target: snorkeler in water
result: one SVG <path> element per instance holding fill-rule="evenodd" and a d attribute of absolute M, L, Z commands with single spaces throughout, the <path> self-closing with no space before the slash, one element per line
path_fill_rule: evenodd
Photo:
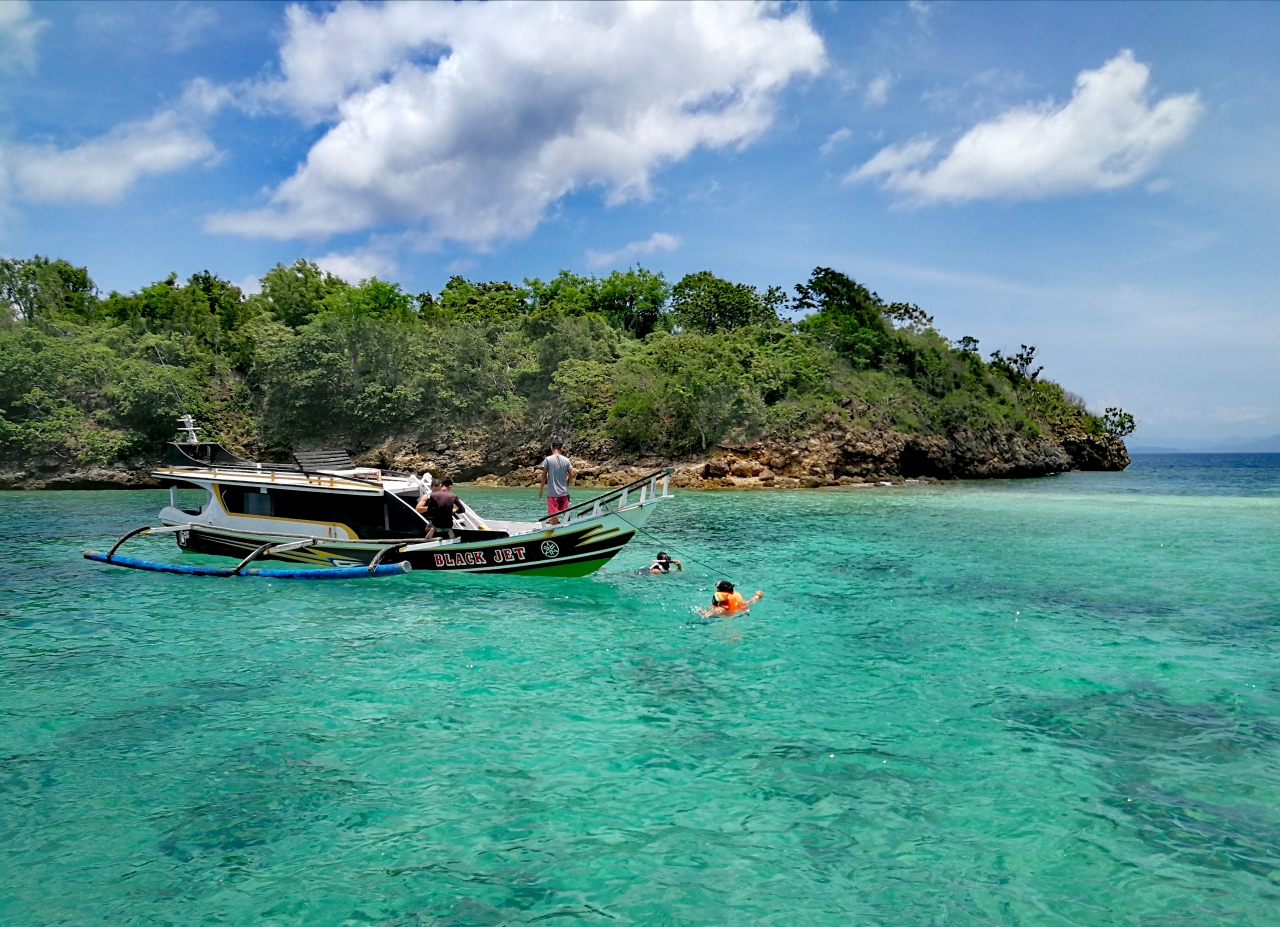
<path fill-rule="evenodd" d="M 744 600 L 741 594 L 735 591 L 733 584 L 725 580 L 720 580 L 717 585 L 710 608 L 698 611 L 704 618 L 721 617 L 727 617 L 748 611 L 750 606 L 764 597 L 763 591 L 757 590 L 750 600 Z"/>
<path fill-rule="evenodd" d="M 682 572 L 683 569 L 681 561 L 674 559 L 668 554 L 660 551 L 651 565 L 647 570 L 643 570 L 640 572 L 656 575 L 665 574 L 670 572 L 673 565 L 677 571 Z"/>

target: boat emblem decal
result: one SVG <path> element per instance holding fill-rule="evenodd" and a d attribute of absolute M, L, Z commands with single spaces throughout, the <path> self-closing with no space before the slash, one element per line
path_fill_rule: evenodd
<path fill-rule="evenodd" d="M 547 540 L 541 544 L 541 550 L 544 556 L 551 558 L 558 557 L 560 552 L 559 547 L 554 541 Z"/>

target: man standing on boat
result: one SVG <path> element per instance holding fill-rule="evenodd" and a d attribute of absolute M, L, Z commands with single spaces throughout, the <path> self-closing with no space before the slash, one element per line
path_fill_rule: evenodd
<path fill-rule="evenodd" d="M 559 514 L 569 507 L 569 483 L 576 472 L 573 468 L 570 460 L 561 453 L 563 446 L 562 442 L 557 440 L 551 443 L 551 455 L 545 458 L 539 466 L 539 496 L 540 500 L 545 492 L 547 500 L 548 525 L 559 525 Z"/>
<path fill-rule="evenodd" d="M 434 539 L 438 533 L 447 538 L 454 538 L 453 521 L 455 514 L 462 514 L 465 510 L 460 500 L 451 490 L 452 482 L 451 478 L 445 478 L 430 495 L 422 497 L 415 509 L 420 514 L 424 515 L 429 523 L 426 539 Z"/>

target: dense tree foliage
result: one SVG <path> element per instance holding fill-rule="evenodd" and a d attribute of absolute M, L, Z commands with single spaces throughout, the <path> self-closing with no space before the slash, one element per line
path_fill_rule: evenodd
<path fill-rule="evenodd" d="M 1108 407 L 1101 418 L 1101 423 L 1103 430 L 1112 435 L 1123 438 L 1131 434 L 1135 430 L 1136 424 L 1134 416 L 1117 407 Z"/>
<path fill-rule="evenodd" d="M 254 296 L 206 271 L 180 282 L 175 275 L 132 293 L 98 293 L 86 269 L 36 256 L 28 260 L 0 260 L 0 457 L 101 464 L 155 452 L 172 436 L 176 415 L 190 411 L 208 434 L 243 452 L 272 456 L 304 445 L 335 444 L 359 451 L 391 438 L 431 445 L 443 436 L 477 426 L 501 430 L 519 440 L 542 440 L 551 433 L 636 454 L 679 455 L 707 450 L 726 438 L 797 437 L 835 416 L 855 425 L 931 433 L 1009 429 L 1035 434 L 1044 428 L 1123 433 L 1133 419 L 1114 409 L 1103 419 L 1088 414 L 1080 401 L 1040 376 L 1033 347 L 982 361 L 975 338 L 950 344 L 932 328 L 932 318 L 910 303 L 889 303 L 839 271 L 819 267 L 790 297 L 778 287 L 760 291 L 702 270 L 671 285 L 662 275 L 638 267 L 597 279 L 563 271 L 549 280 L 479 282 L 453 276 L 438 293 L 411 294 L 376 277 L 352 286 L 305 261 L 270 269 Z"/>

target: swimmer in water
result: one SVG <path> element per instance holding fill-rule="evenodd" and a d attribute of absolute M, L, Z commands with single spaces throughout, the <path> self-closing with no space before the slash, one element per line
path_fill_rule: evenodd
<path fill-rule="evenodd" d="M 733 584 L 722 579 L 717 584 L 710 609 L 698 610 L 704 618 L 723 617 L 728 617 L 748 611 L 751 605 L 763 598 L 764 592 L 757 590 L 751 599 L 745 601 L 741 594 L 735 591 Z"/>
<path fill-rule="evenodd" d="M 666 552 L 659 552 L 656 558 L 648 569 L 639 572 L 657 575 L 669 573 L 673 565 L 677 571 L 682 572 L 682 565 L 680 560 L 671 558 Z"/>

